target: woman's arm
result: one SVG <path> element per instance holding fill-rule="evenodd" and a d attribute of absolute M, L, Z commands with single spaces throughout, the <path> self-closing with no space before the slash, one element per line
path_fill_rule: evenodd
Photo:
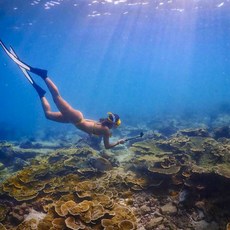
<path fill-rule="evenodd" d="M 110 136 L 108 135 L 104 135 L 103 138 L 105 148 L 108 149 L 112 148 L 120 144 L 124 144 L 125 142 L 123 139 L 119 140 L 118 141 L 114 143 L 110 143 L 109 140 Z"/>

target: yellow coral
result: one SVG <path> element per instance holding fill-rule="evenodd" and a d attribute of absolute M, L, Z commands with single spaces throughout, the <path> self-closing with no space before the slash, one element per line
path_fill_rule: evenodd
<path fill-rule="evenodd" d="M 69 210 L 72 210 L 70 209 L 77 205 L 76 202 L 72 201 L 74 200 L 70 200 L 68 201 L 60 206 L 62 207 L 60 208 L 62 213 L 67 213 L 64 215 L 67 215 Z"/>
<path fill-rule="evenodd" d="M 94 202 L 90 201 L 85 200 L 77 204 L 76 205 L 76 206 L 70 208 L 69 211 L 72 215 L 77 215 L 83 212 L 86 212 L 90 207 L 93 203 Z"/>
<path fill-rule="evenodd" d="M 135 229 L 135 225 L 132 221 L 128 220 L 122 220 L 118 225 L 119 229 L 122 230 L 134 230 Z"/>
<path fill-rule="evenodd" d="M 56 213 L 60 216 L 63 217 L 68 214 L 68 209 L 66 213 L 66 210 L 62 209 L 61 210 L 61 206 L 66 202 L 62 201 L 60 201 L 60 200 L 56 202 L 54 206 L 55 208 Z"/>
<path fill-rule="evenodd" d="M 53 228 L 58 230 L 59 229 L 64 229 L 65 225 L 65 219 L 63 218 L 55 218 L 52 222 Z"/>
<path fill-rule="evenodd" d="M 105 211 L 102 205 L 101 204 L 98 204 L 91 206 L 91 210 L 90 208 L 91 214 L 91 220 L 94 221 L 104 216 L 105 215 Z"/>
<path fill-rule="evenodd" d="M 75 189 L 77 192 L 88 191 L 95 189 L 97 186 L 98 185 L 94 182 L 89 180 L 85 180 L 85 181 L 80 182 L 76 185 Z"/>
<path fill-rule="evenodd" d="M 214 167 L 214 170 L 217 174 L 229 179 L 230 179 L 230 164 L 221 164 L 223 165 L 218 165 Z"/>
<path fill-rule="evenodd" d="M 78 220 L 73 217 L 68 217 L 69 218 L 65 219 L 65 223 L 66 225 L 69 229 L 76 230 L 85 229 L 85 225 L 79 220 Z"/>
<path fill-rule="evenodd" d="M 181 167 L 179 166 L 173 165 L 175 166 L 171 166 L 170 168 L 160 168 L 152 166 L 149 166 L 148 169 L 150 172 L 160 174 L 166 175 L 170 175 L 178 173 L 180 171 Z"/>

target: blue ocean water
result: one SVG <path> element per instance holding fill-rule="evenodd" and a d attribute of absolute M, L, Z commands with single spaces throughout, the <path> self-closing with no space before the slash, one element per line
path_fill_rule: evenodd
<path fill-rule="evenodd" d="M 97 119 L 105 117 L 107 112 L 111 111 L 120 114 L 124 126 L 132 121 L 146 121 L 156 115 L 171 115 L 196 113 L 202 116 L 220 112 L 221 108 L 229 106 L 230 94 L 230 0 L 224 0 L 90 0 L 56 0 L 52 1 L 34 0 L 1 0 L 0 5 L 0 37 L 7 47 L 12 46 L 21 59 L 32 66 L 48 69 L 49 75 L 57 85 L 63 97 L 74 107 L 82 111 L 86 118 Z M 0 90 L 1 110 L 0 115 L 1 139 L 9 138 L 6 133 L 18 135 L 36 134 L 39 130 L 55 127 L 62 129 L 68 125 L 59 124 L 46 120 L 38 97 L 20 70 L 6 55 L 2 49 L 0 55 Z M 56 109 L 51 97 L 43 81 L 33 74 L 33 79 L 47 91 L 47 97 L 52 104 L 52 108 Z"/>

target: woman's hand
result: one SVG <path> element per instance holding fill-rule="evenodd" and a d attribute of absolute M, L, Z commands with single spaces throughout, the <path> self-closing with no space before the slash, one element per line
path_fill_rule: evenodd
<path fill-rule="evenodd" d="M 124 144 L 126 142 L 124 141 L 126 140 L 122 139 L 118 141 L 118 144 Z"/>

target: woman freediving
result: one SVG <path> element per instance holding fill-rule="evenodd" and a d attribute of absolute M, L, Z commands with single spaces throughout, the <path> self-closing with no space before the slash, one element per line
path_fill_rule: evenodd
<path fill-rule="evenodd" d="M 51 79 L 47 75 L 47 71 L 42 69 L 34 68 L 30 66 L 19 60 L 14 50 L 10 47 L 9 51 L 0 39 L 0 44 L 9 57 L 17 64 L 23 72 L 26 77 L 39 95 L 44 113 L 47 119 L 61 123 L 71 123 L 77 128 L 91 135 L 95 135 L 102 136 L 105 148 L 108 149 L 112 148 L 120 144 L 124 144 L 126 140 L 121 139 L 114 143 L 110 143 L 111 132 L 109 131 L 113 128 L 117 128 L 121 123 L 121 121 L 118 115 L 110 112 L 108 113 L 108 117 L 99 121 L 100 122 L 89 119 L 85 119 L 81 111 L 75 109 L 67 102 L 62 98 L 57 87 Z M 43 79 L 47 86 L 52 96 L 53 100 L 59 111 L 55 112 L 51 111 L 51 107 L 45 95 L 46 91 L 44 90 L 38 85 L 36 83 L 28 73 L 27 71 L 35 74 L 39 76 Z"/>
<path fill-rule="evenodd" d="M 103 140 L 105 148 L 108 149 L 120 144 L 124 144 L 126 142 L 122 139 L 114 143 L 109 143 L 109 139 L 111 135 L 110 130 L 112 128 L 117 128 L 121 123 L 119 116 L 110 112 L 108 113 L 108 117 L 105 119 L 103 119 L 99 122 L 93 120 L 85 119 L 82 113 L 78 110 L 76 110 L 68 103 L 62 98 L 56 86 L 49 77 L 45 77 L 44 80 L 53 98 L 53 100 L 57 107 L 60 112 L 52 112 L 50 105 L 48 101 L 45 96 L 43 89 L 39 88 L 36 89 L 40 97 L 42 105 L 46 118 L 57 122 L 66 123 L 71 123 L 81 130 L 91 135 L 103 136 Z"/>

